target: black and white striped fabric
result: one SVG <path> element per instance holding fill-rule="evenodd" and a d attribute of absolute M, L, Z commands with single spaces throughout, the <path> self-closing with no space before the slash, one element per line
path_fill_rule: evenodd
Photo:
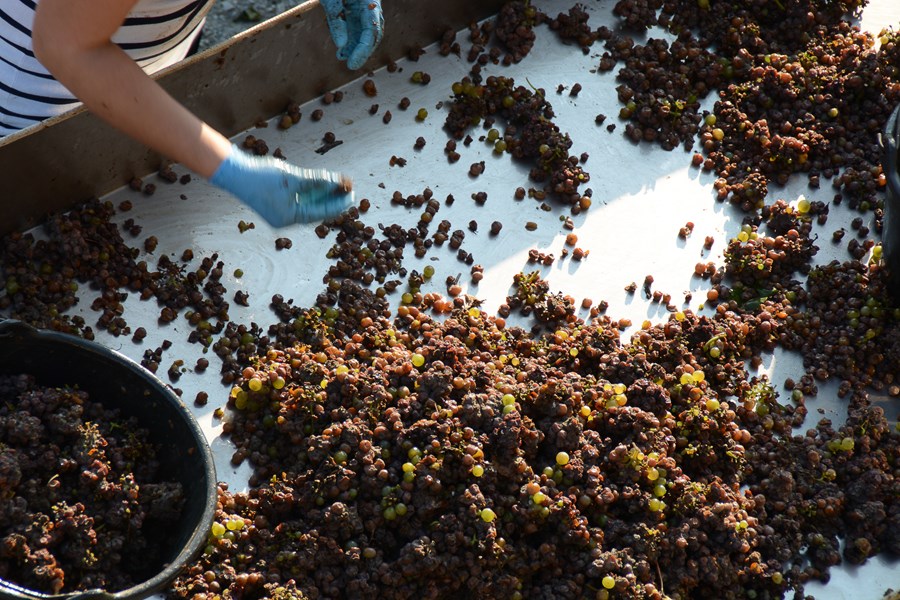
<path fill-rule="evenodd" d="M 0 4 L 0 137 L 71 109 L 80 104 L 67 89 L 54 79 L 35 57 L 32 49 L 31 30 L 38 0 L 3 0 Z M 112 39 L 148 73 L 154 73 L 184 58 L 199 34 L 205 17 L 214 0 L 139 0 Z"/>

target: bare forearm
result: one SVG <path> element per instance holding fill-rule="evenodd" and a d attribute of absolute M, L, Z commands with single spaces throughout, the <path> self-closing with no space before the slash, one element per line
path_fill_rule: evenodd
<path fill-rule="evenodd" d="M 138 0 L 41 0 L 36 10 L 32 38 L 35 55 L 51 73 L 93 112 L 123 132 L 167 157 L 182 163 L 203 176 L 210 177 L 228 153 L 231 144 L 225 138 L 200 120 L 172 98 L 124 52 L 110 40 Z"/>
<path fill-rule="evenodd" d="M 118 47 L 111 43 L 103 46 L 66 53 L 51 52 L 42 59 L 54 75 L 93 112 L 123 132 L 167 157 L 183 164 L 205 177 L 210 177 L 227 154 L 230 142 L 191 113 L 171 97 Z"/>

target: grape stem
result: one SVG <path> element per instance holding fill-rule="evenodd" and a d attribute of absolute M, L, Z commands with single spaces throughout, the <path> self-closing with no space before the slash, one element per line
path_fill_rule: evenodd
<path fill-rule="evenodd" d="M 534 92 L 534 93 L 542 98 L 544 97 L 540 89 L 535 86 L 531 83 L 529 77 L 525 77 L 526 81 L 531 88 Z"/>
<path fill-rule="evenodd" d="M 659 565 L 658 560 L 654 560 L 654 564 L 655 564 L 660 583 L 660 588 L 659 590 L 661 595 L 665 598 L 666 596 L 664 589 L 664 585 L 663 576 Z"/>
<path fill-rule="evenodd" d="M 719 333 L 708 340 L 704 345 L 704 351 L 707 352 L 718 340 L 726 338 L 724 333 Z"/>

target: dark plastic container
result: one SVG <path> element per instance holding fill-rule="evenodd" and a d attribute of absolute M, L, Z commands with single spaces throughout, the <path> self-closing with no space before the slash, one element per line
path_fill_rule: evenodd
<path fill-rule="evenodd" d="M 889 290 L 894 299 L 900 301 L 900 172 L 898 172 L 900 160 L 900 104 L 892 113 L 887 123 L 882 140 L 882 145 L 884 153 L 882 161 L 883 171 L 887 180 L 886 198 L 884 208 L 882 236 L 883 255 L 885 263 L 888 269 L 888 280 Z"/>
<path fill-rule="evenodd" d="M 203 433 L 189 410 L 180 399 L 151 373 L 126 357 L 101 345 L 66 334 L 37 330 L 20 322 L 0 319 L 0 374 L 33 374 L 40 385 L 52 386 L 75 385 L 88 392 L 90 398 L 108 407 L 120 409 L 124 415 L 137 417 L 141 424 L 160 445 L 157 455 L 163 475 L 167 480 L 180 482 L 183 486 L 186 500 L 181 521 L 162 533 L 165 537 L 164 563 L 147 570 L 151 573 L 145 581 L 125 590 L 92 590 L 67 594 L 50 595 L 29 590 L 0 579 L 0 600 L 113 600 L 136 600 L 158 592 L 168 585 L 185 565 L 205 547 L 214 516 L 216 501 L 216 476 L 212 453 Z"/>

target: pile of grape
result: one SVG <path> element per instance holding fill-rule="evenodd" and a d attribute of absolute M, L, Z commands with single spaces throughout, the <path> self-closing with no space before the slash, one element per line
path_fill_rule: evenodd
<path fill-rule="evenodd" d="M 591 202 L 588 193 L 579 193 L 578 188 L 590 180 L 590 175 L 579 165 L 579 157 L 569 154 L 572 142 L 568 135 L 560 131 L 553 121 L 554 113 L 542 89 L 532 91 L 505 76 L 489 76 L 482 85 L 467 77 L 453 84 L 452 89 L 454 96 L 445 124 L 447 130 L 455 139 L 462 139 L 468 130 L 486 118 L 500 118 L 507 124 L 502 136 L 496 128 L 488 132 L 487 140 L 494 143 L 494 153 L 509 152 L 514 158 L 535 162 L 529 177 L 536 182 L 547 182 L 545 190 L 563 202 L 572 205 L 576 212 L 588 208 Z"/>
<path fill-rule="evenodd" d="M 827 578 L 828 568 L 840 561 L 839 536 L 850 539 L 842 557 L 857 563 L 878 552 L 900 550 L 896 527 L 900 512 L 893 469 L 900 457 L 900 434 L 859 395 L 852 399 L 849 422 L 837 429 L 824 420 L 807 434 L 791 435 L 805 413 L 799 389 L 783 400 L 767 380 L 748 376 L 743 361 L 771 347 L 788 314 L 752 314 L 721 308 L 712 319 L 678 311 L 665 324 L 644 327 L 628 344 L 621 343 L 617 324 L 604 316 L 586 324 L 535 274 L 523 274 L 518 292 L 507 303 L 519 310 L 559 304 L 561 311 L 543 313 L 550 330 L 539 337 L 483 312 L 470 299 L 458 298 L 449 316 L 437 322 L 424 307 L 400 306 L 394 319 L 374 314 L 358 297 L 339 298 L 338 315 L 361 306 L 364 314 L 353 334 L 337 334 L 332 319 L 315 309 L 290 314 L 291 345 L 275 345 L 243 372 L 230 393 L 226 432 L 237 448 L 233 462 L 251 461 L 255 488 L 244 494 L 221 489 L 221 505 L 206 554 L 174 586 L 172 598 L 211 597 L 223 593 L 258 596 L 400 598 L 484 597 L 645 598 L 712 596 L 741 598 L 780 597 L 812 578 Z"/>
<path fill-rule="evenodd" d="M 41 386 L 31 375 L 0 376 L 0 523 L 0 577 L 35 592 L 54 594 L 100 589 L 114 593 L 146 581 L 163 562 L 166 541 L 154 533 L 179 522 L 185 498 L 181 483 L 165 481 L 156 456 L 156 445 L 136 420 L 124 418 L 117 411 L 108 410 L 82 390 Z"/>

